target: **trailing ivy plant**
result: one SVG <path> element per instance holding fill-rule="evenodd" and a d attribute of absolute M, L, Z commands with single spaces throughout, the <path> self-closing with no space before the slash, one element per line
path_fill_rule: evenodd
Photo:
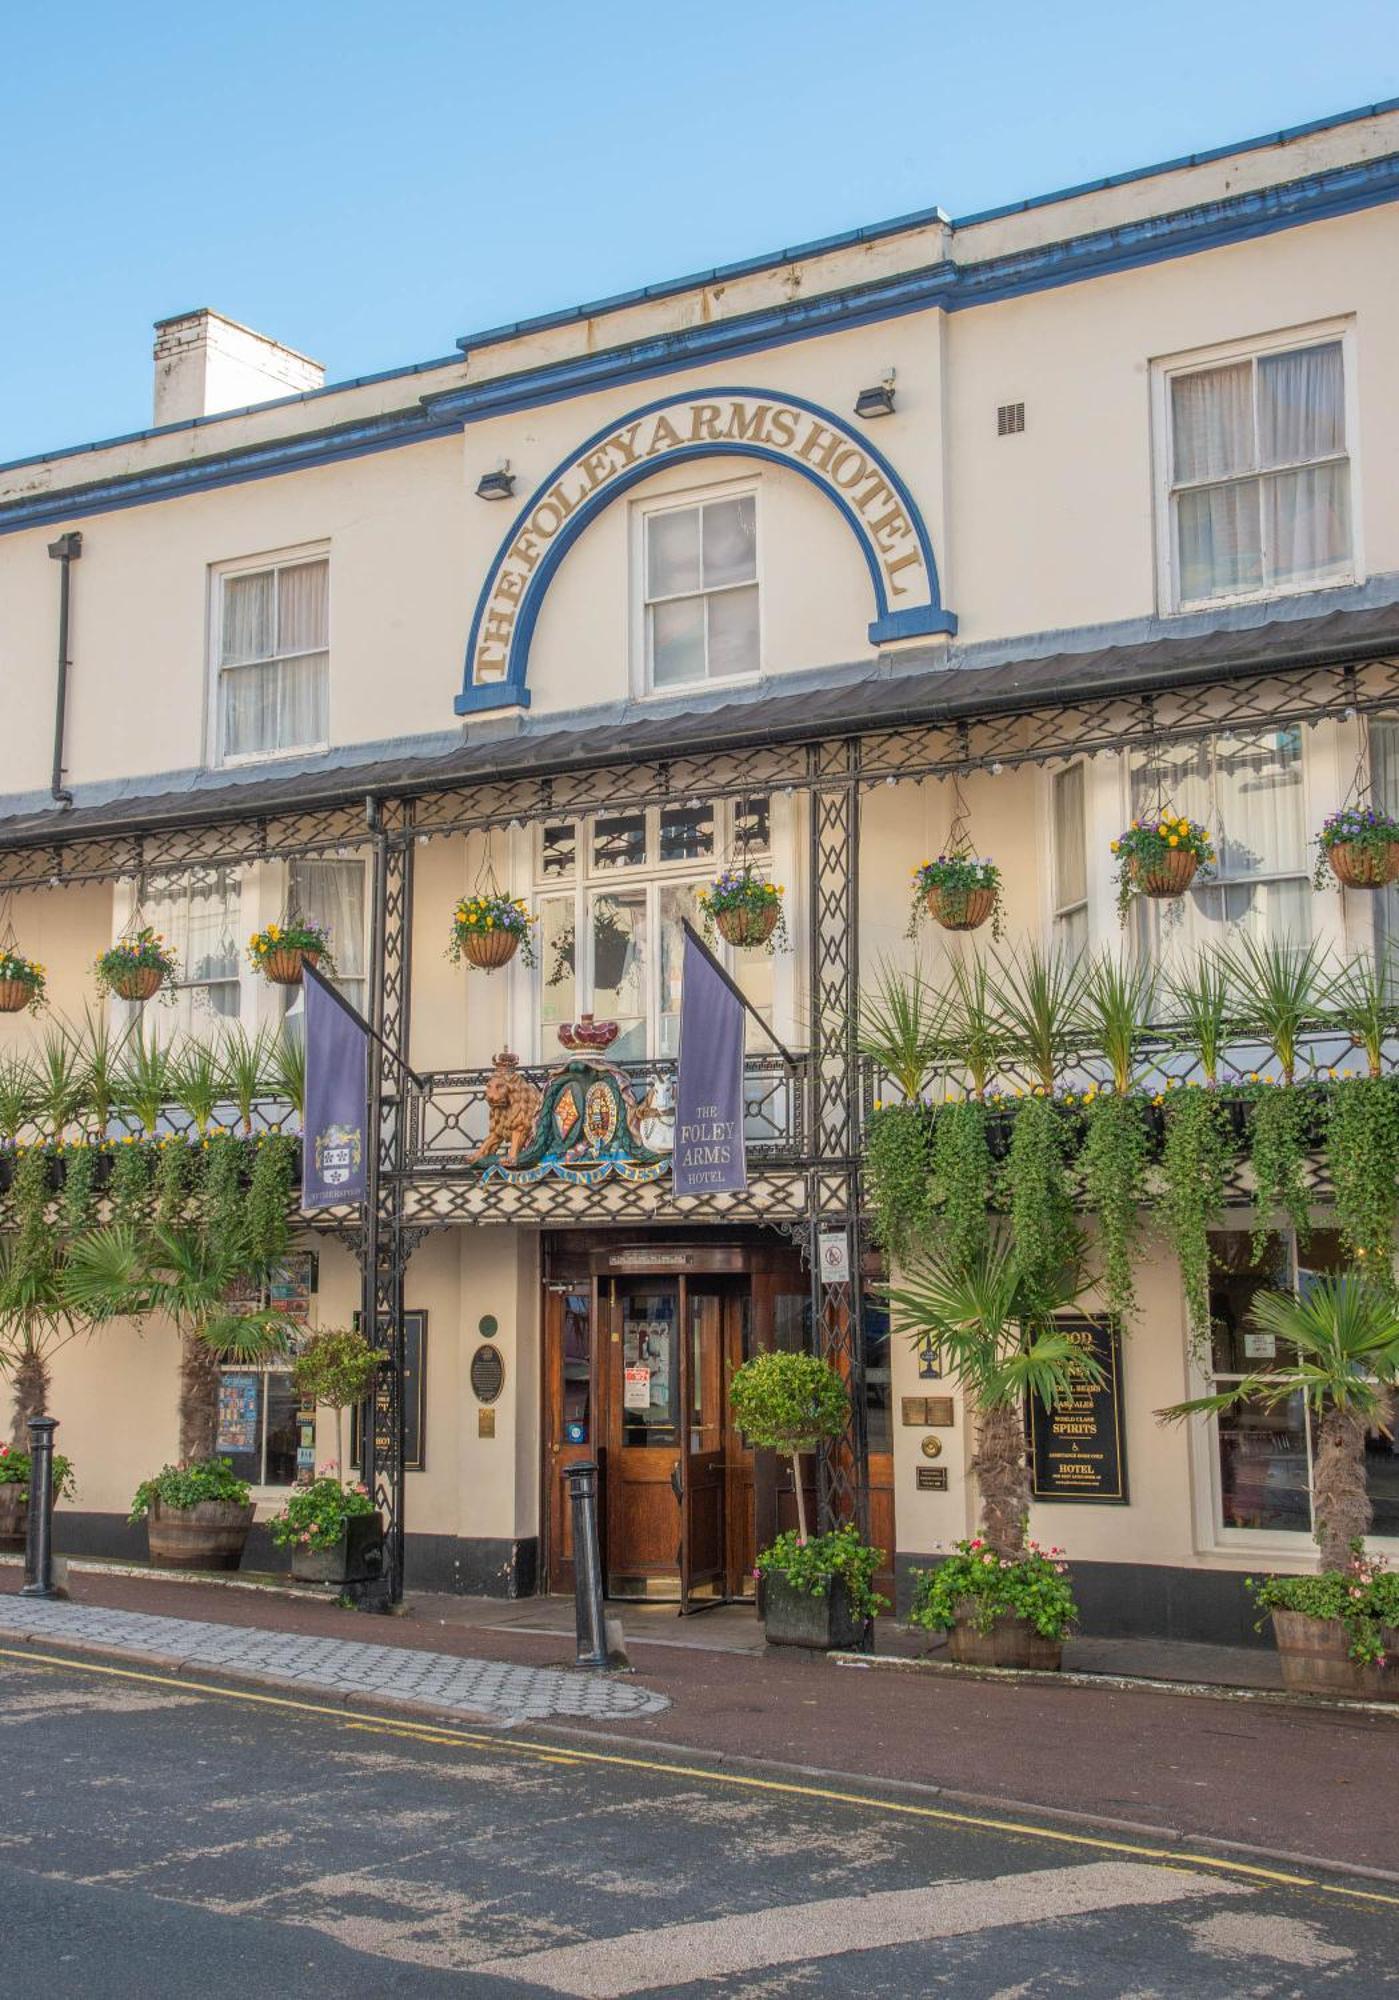
<path fill-rule="evenodd" d="M 83 1142 L 66 1150 L 64 1154 L 65 1171 L 60 1210 L 60 1224 L 65 1235 L 71 1236 L 89 1225 L 92 1215 L 98 1155 L 96 1149 Z"/>
<path fill-rule="evenodd" d="M 149 1144 L 128 1134 L 114 1149 L 110 1190 L 112 1223 L 135 1225 L 144 1219 L 148 1207 L 154 1168 L 154 1150 Z"/>
<path fill-rule="evenodd" d="M 989 1240 L 990 1210 L 993 1195 L 994 1169 L 987 1137 L 987 1111 L 977 1099 L 945 1104 L 936 1113 L 932 1131 L 931 1180 L 932 1234 L 948 1256 L 970 1262 L 983 1252 Z"/>
<path fill-rule="evenodd" d="M 1077 1160 L 1085 1202 L 1098 1221 L 1102 1266 L 1102 1292 L 1109 1310 L 1128 1320 L 1136 1313 L 1133 1263 L 1141 1209 L 1146 1199 L 1146 1176 L 1151 1154 L 1145 1103 L 1138 1095 L 1098 1095 L 1087 1105 L 1085 1138 Z"/>
<path fill-rule="evenodd" d="M 879 1243 L 895 1257 L 905 1257 L 930 1229 L 932 1134 L 928 1113 L 922 1105 L 905 1103 L 879 1106 L 868 1122 L 866 1136 L 866 1182 Z"/>
<path fill-rule="evenodd" d="M 1210 1265 L 1209 1231 L 1222 1217 L 1233 1150 L 1225 1104 L 1208 1089 L 1189 1089 L 1170 1095 L 1165 1106 L 1165 1134 L 1162 1152 L 1161 1220 L 1178 1261 L 1191 1342 L 1198 1357 L 1207 1354 L 1211 1336 L 1209 1287 Z"/>
<path fill-rule="evenodd" d="M 1018 1106 L 1013 1124 L 1010 1152 L 1003 1173 L 1003 1203 L 1009 1213 L 1016 1268 L 1027 1286 L 1049 1288 L 1057 1275 L 1074 1258 L 1078 1238 L 1066 1168 L 1069 1134 L 1062 1110 L 1048 1096 L 1033 1096 Z"/>
<path fill-rule="evenodd" d="M 191 1158 L 189 1149 L 182 1139 L 166 1138 L 159 1147 L 155 1172 L 155 1222 L 162 1228 L 178 1227 L 182 1219 L 191 1177 Z"/>
<path fill-rule="evenodd" d="M 245 1204 L 245 1254 L 252 1269 L 264 1270 L 285 1252 L 289 1236 L 288 1213 L 294 1162 L 294 1143 L 288 1136 L 271 1135 L 258 1142 Z"/>
<path fill-rule="evenodd" d="M 1278 1226 L 1292 1227 L 1300 1244 L 1304 1244 L 1310 1232 L 1310 1200 L 1305 1171 L 1315 1099 L 1311 1092 L 1293 1087 L 1263 1086 L 1252 1093 L 1250 1158 L 1255 1182 L 1256 1219 L 1253 1234 L 1254 1261 L 1262 1263 L 1270 1234 Z"/>
<path fill-rule="evenodd" d="M 1360 1263 L 1373 1281 L 1393 1290 L 1392 1259 L 1394 1229 L 1399 1216 L 1399 1078 L 1369 1076 L 1340 1079 L 1328 1095 L 1326 1146 L 1337 1217 L 1348 1256 Z"/>

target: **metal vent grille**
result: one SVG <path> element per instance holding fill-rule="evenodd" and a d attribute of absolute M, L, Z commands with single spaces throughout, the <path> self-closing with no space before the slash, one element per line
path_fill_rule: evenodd
<path fill-rule="evenodd" d="M 1025 427 L 1024 402 L 1017 402 L 1000 405 L 997 412 L 997 436 L 1006 436 L 1023 432 Z"/>

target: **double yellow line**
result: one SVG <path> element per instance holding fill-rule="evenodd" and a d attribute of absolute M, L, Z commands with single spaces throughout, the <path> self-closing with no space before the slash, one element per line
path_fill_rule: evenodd
<path fill-rule="evenodd" d="M 605 1767 L 700 1782 L 709 1785 L 854 1807 L 870 1812 L 1031 1839 L 1184 1868 L 1207 1869 L 1255 1883 L 1305 1889 L 1330 1896 L 1399 1909 L 1399 1895 L 1173 1847 L 1165 1848 L 994 1816 L 896 1800 L 785 1779 L 763 1777 L 625 1754 L 535 1743 L 505 1734 L 488 1734 L 378 1716 L 352 1717 L 341 1707 L 39 1652 L 0 1647 L 0 1658 L 196 1693 L 204 1697 L 322 1717 L 352 1731 L 404 1741 L 506 1754 L 541 1763 Z"/>

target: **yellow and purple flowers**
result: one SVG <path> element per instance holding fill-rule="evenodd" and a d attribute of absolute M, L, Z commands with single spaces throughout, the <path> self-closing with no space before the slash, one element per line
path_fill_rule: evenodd
<path fill-rule="evenodd" d="M 1349 886 L 1380 887 L 1394 878 L 1399 860 L 1399 820 L 1382 808 L 1369 805 L 1344 807 L 1326 818 L 1317 839 L 1319 852 L 1313 878 L 1315 888 L 1323 888 L 1328 870 Z M 1337 849 L 1346 850 L 1340 857 L 1334 853 Z"/>
<path fill-rule="evenodd" d="M 43 965 L 27 958 L 13 948 L 0 950 L 0 987 L 23 988 L 27 997 L 9 1005 L 4 1011 L 19 1011 L 22 1006 L 37 1012 L 44 1000 L 46 984 L 46 973 Z"/>
<path fill-rule="evenodd" d="M 324 962 L 328 970 L 333 970 L 330 947 L 330 932 L 324 927 L 298 919 L 292 919 L 284 923 L 272 923 L 253 933 L 249 940 L 248 957 L 254 970 L 262 971 L 266 969 L 268 959 L 284 953 L 299 953 L 317 963 Z"/>
<path fill-rule="evenodd" d="M 716 929 L 729 943 L 749 948 L 765 948 L 770 954 L 779 944 L 785 949 L 789 943 L 782 900 L 785 887 L 765 881 L 748 863 L 727 868 L 696 896 L 707 936 L 712 940 Z"/>
<path fill-rule="evenodd" d="M 147 924 L 122 937 L 95 960 L 95 971 L 99 991 L 113 993 L 122 998 L 132 998 L 132 989 L 143 982 L 143 975 L 158 974 L 160 986 L 167 987 L 178 974 L 178 962 L 175 952 L 160 933 Z"/>
<path fill-rule="evenodd" d="M 469 938 L 501 934 L 518 939 L 519 954 L 523 963 L 531 966 L 536 962 L 531 927 L 536 921 L 523 899 L 506 897 L 496 892 L 461 898 L 455 908 L 448 954 L 454 962 L 459 962 Z"/>
<path fill-rule="evenodd" d="M 1208 876 L 1216 859 L 1211 837 L 1204 825 L 1165 809 L 1158 814 L 1135 820 L 1109 847 L 1117 860 L 1117 906 L 1120 919 L 1124 922 L 1133 899 L 1144 893 L 1156 896 L 1182 894 L 1197 870 Z M 1193 857 L 1194 867 L 1177 866 L 1176 857 Z"/>

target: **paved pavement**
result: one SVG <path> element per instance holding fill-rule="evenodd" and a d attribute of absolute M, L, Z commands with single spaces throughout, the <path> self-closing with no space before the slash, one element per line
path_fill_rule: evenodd
<path fill-rule="evenodd" d="M 0 1635 L 102 1649 L 182 1669 L 201 1668 L 263 1679 L 329 1695 L 416 1704 L 507 1724 L 547 1721 L 558 1717 L 603 1721 L 657 1713 L 669 1706 L 667 1699 L 624 1677 L 519 1665 L 365 1642 L 349 1637 L 316 1637 L 59 1601 L 33 1600 L 10 1594 L 0 1596 Z"/>
<path fill-rule="evenodd" d="M 877 2000 L 946 1992 L 970 2000 L 1069 1995 L 1079 2000 L 1232 2000 L 1389 1991 L 1399 1893 L 1366 1882 L 1308 1881 L 1134 1842 L 749 1774 L 676 1768 L 659 1758 L 562 1749 L 519 1737 L 264 1705 L 247 1695 L 166 1686 L 145 1671 L 0 1659 L 0 1733 L 8 1785 L 0 1838 L 0 1889 L 8 1962 L 42 1968 L 43 1991 L 59 2000 L 246 1999 L 248 1993 L 386 1995 L 417 2000 L 559 1995 L 596 2000 L 655 1994 L 693 2000 L 830 2000 L 856 1992 Z"/>

